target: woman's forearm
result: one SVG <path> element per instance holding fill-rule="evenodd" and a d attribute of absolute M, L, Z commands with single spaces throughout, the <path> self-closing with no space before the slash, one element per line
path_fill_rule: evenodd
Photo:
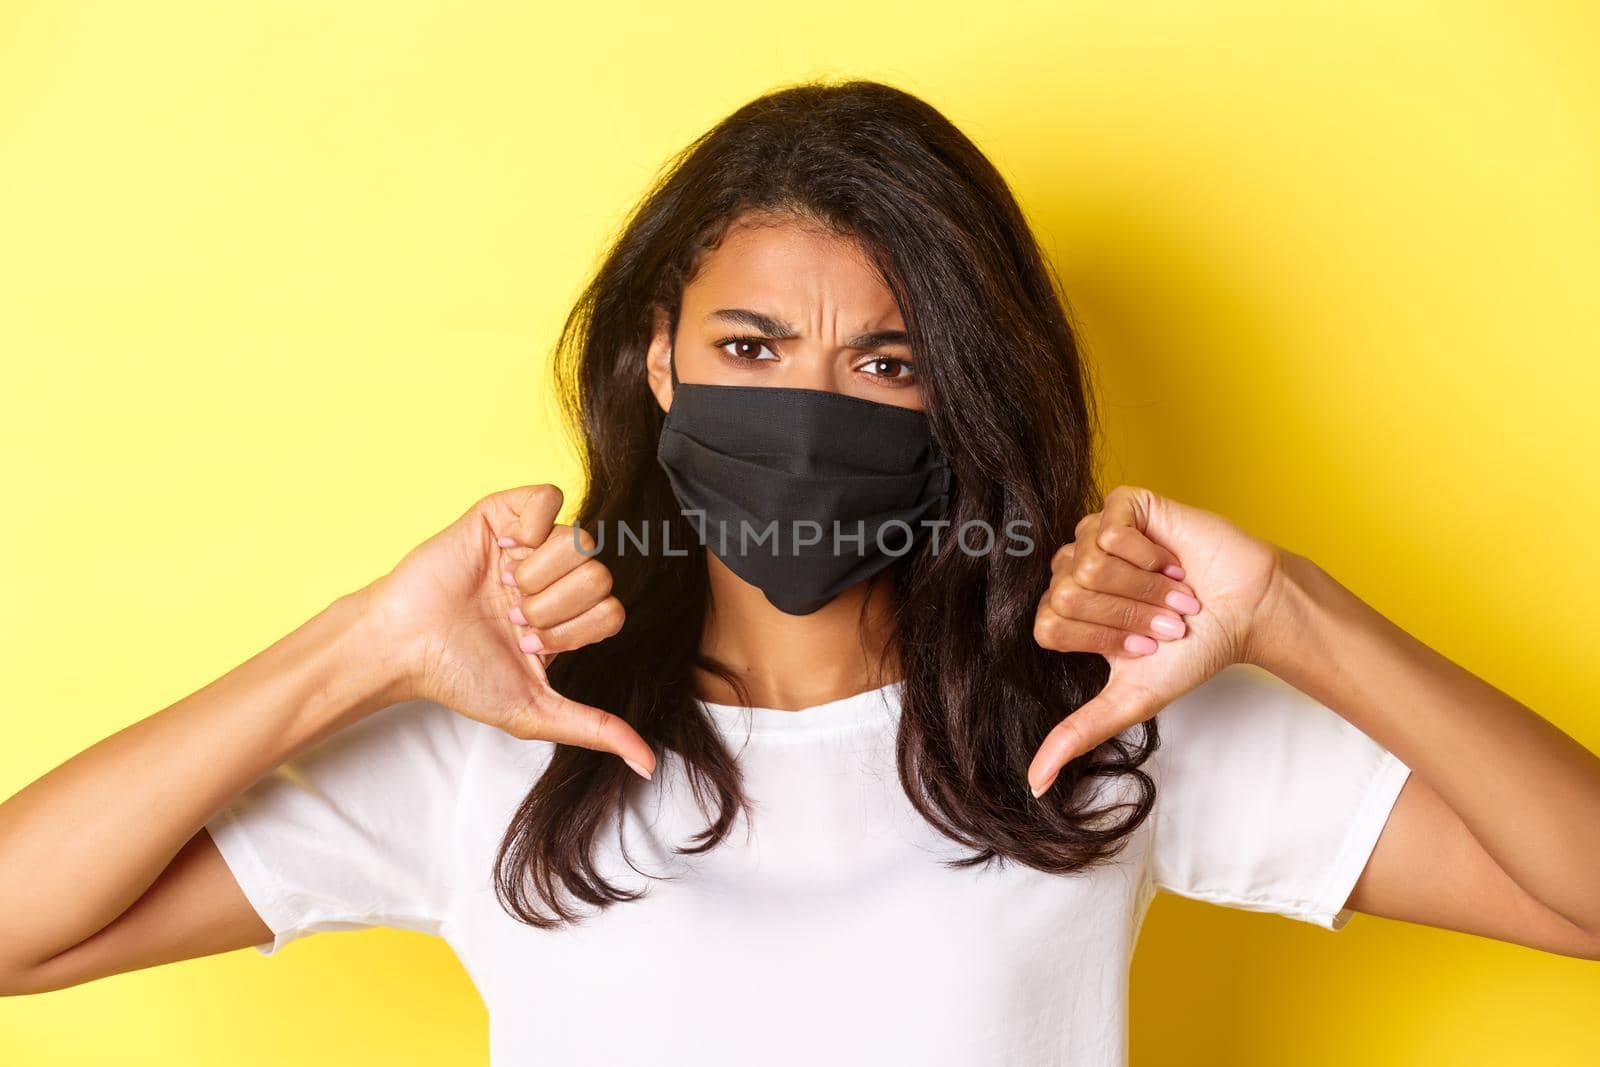
<path fill-rule="evenodd" d="M 345 595 L 268 648 L 186 698 L 123 729 L 69 759 L 0 804 L 0 967 L 19 971 L 35 965 L 95 934 L 123 913 L 148 889 L 176 854 L 223 804 L 301 749 L 379 709 L 403 699 L 402 676 L 370 629 L 364 591 Z"/>
<path fill-rule="evenodd" d="M 1250 659 L 1331 708 L 1397 756 L 1448 803 L 1488 853 L 1521 888 L 1577 926 L 1600 935 L 1600 758 L 1542 717 L 1402 630 L 1305 557 L 1287 553 L 1273 624 Z"/>

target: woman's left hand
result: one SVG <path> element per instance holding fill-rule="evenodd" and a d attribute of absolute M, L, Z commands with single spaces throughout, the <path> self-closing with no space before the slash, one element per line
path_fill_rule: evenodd
<path fill-rule="evenodd" d="M 1038 607 L 1033 636 L 1042 647 L 1065 652 L 1098 652 L 1110 659 L 1110 679 L 1098 695 L 1070 714 L 1046 736 L 1027 773 L 1031 790 L 1042 795 L 1068 761 L 1153 715 L 1233 662 L 1247 661 L 1268 628 L 1263 625 L 1279 595 L 1284 555 L 1277 546 L 1253 536 L 1214 513 L 1182 504 L 1141 487 L 1120 485 L 1108 492 L 1103 510 L 1086 516 L 1077 526 L 1074 539 L 1053 556 L 1051 582 Z M 1165 633 L 1159 619 L 1179 622 Z M 1185 592 L 1199 603 L 1182 601 Z"/>

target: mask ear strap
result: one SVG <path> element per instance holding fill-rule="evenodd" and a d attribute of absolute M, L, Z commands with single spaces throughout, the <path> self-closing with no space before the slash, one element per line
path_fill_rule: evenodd
<path fill-rule="evenodd" d="M 679 381 L 676 372 L 674 349 L 669 346 L 669 368 L 671 376 L 671 381 L 675 391 L 679 385 Z"/>

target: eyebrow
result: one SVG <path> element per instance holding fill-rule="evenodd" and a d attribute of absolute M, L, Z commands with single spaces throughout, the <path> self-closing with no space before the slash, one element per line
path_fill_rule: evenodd
<path fill-rule="evenodd" d="M 797 339 L 800 335 L 796 327 L 773 317 L 753 310 L 741 308 L 725 308 L 712 311 L 708 317 L 756 329 L 769 339 L 778 340 Z M 845 343 L 848 348 L 871 348 L 889 344 L 908 344 L 908 334 L 905 330 L 888 329 L 862 333 L 848 339 Z"/>

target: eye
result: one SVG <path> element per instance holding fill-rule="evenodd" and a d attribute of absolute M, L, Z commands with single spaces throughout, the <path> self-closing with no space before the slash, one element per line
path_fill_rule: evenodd
<path fill-rule="evenodd" d="M 736 360 L 753 361 L 771 360 L 777 358 L 760 337 L 732 337 L 716 343 L 717 347 Z M 759 354 L 763 351 L 767 351 L 766 357 Z"/>
<path fill-rule="evenodd" d="M 873 376 L 898 383 L 908 381 L 914 376 L 914 366 L 910 361 L 894 357 L 884 356 L 876 356 L 868 360 L 857 368 Z"/>

